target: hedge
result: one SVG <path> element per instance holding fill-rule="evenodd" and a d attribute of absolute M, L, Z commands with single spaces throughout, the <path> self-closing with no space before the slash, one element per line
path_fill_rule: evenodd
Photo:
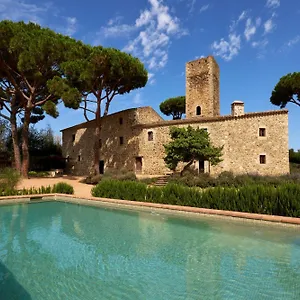
<path fill-rule="evenodd" d="M 164 187 L 147 187 L 147 185 L 139 182 L 125 181 L 106 180 L 101 182 L 91 190 L 94 197 L 109 198 L 167 204 L 197 207 L 215 209 L 236 211 L 254 213 L 276 215 L 295 217 L 300 217 L 300 185 L 295 183 L 283 184 L 277 187 L 254 184 L 238 188 L 230 187 L 218 187 L 201 190 L 197 188 L 191 188 L 175 184 L 169 184 Z"/>
<path fill-rule="evenodd" d="M 45 194 L 57 193 L 66 194 L 74 194 L 74 190 L 72 186 L 66 183 L 62 182 L 60 182 L 51 187 L 52 186 L 48 186 L 44 187 L 44 186 L 37 188 L 22 189 L 20 190 L 8 188 L 0 190 L 0 196 L 13 196 L 24 195 Z"/>

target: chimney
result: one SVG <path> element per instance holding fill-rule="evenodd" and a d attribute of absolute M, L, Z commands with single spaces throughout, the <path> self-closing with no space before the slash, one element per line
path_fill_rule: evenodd
<path fill-rule="evenodd" d="M 240 101 L 234 101 L 231 105 L 231 112 L 232 116 L 239 116 L 244 115 L 244 102 Z"/>

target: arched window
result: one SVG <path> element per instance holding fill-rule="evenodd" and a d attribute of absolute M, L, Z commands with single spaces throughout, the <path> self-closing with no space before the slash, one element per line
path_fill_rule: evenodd
<path fill-rule="evenodd" d="M 199 106 L 197 106 L 196 111 L 196 115 L 201 115 L 201 107 Z"/>

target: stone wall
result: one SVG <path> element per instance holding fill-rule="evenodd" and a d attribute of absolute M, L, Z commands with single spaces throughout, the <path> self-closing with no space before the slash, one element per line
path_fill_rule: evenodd
<path fill-rule="evenodd" d="M 138 138 L 140 129 L 133 126 L 142 123 L 151 123 L 163 120 L 151 107 L 138 108 L 126 110 L 106 116 L 102 120 L 101 140 L 99 144 L 100 160 L 104 160 L 104 167 L 105 171 L 112 169 L 125 169 L 129 171 L 135 171 L 135 162 L 139 152 L 139 145 Z M 80 124 L 66 129 L 62 131 L 63 149 L 63 154 L 65 158 L 69 157 L 67 165 L 67 172 L 77 175 L 88 175 L 92 169 L 93 159 L 94 131 L 95 121 Z M 120 138 L 122 138 L 123 144 L 120 143 Z M 75 135 L 75 139 L 73 143 L 73 135 Z"/>
<path fill-rule="evenodd" d="M 186 63 L 186 118 L 203 117 L 211 117 L 220 115 L 219 90 L 219 69 L 218 65 L 213 57 L 209 55 L 209 57 L 200 59 Z M 196 110 L 199 105 L 201 108 L 201 115 L 196 115 Z"/>
<path fill-rule="evenodd" d="M 224 146 L 223 153 L 223 160 L 218 166 L 210 166 L 210 174 L 217 175 L 224 171 L 230 171 L 236 174 L 250 173 L 264 175 L 280 175 L 289 173 L 288 138 L 288 118 L 287 111 L 273 111 L 275 112 L 257 113 L 246 114 L 238 117 L 227 116 L 214 118 L 209 118 L 192 122 L 186 120 L 163 122 L 143 127 L 139 137 L 140 143 L 140 150 L 139 155 L 144 157 L 144 174 L 165 174 L 171 171 L 166 168 L 163 158 L 165 157 L 163 145 L 169 142 L 169 130 L 172 125 L 180 127 L 191 125 L 192 127 L 206 128 L 210 134 L 212 143 L 216 146 Z M 259 136 L 259 128 L 265 128 L 266 137 Z M 153 141 L 147 141 L 148 131 L 153 131 Z M 266 164 L 260 164 L 260 155 L 266 155 Z M 198 161 L 194 163 L 197 169 Z"/>

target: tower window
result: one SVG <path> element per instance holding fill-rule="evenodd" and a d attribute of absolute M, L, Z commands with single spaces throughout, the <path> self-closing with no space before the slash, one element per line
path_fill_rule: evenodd
<path fill-rule="evenodd" d="M 261 137 L 265 137 L 266 135 L 266 128 L 259 128 L 259 136 Z"/>
<path fill-rule="evenodd" d="M 149 131 L 148 134 L 148 141 L 153 141 L 153 131 Z"/>
<path fill-rule="evenodd" d="M 123 123 L 123 118 L 119 118 L 119 124 L 122 125 Z"/>
<path fill-rule="evenodd" d="M 102 146 L 102 139 L 99 139 L 99 147 L 101 150 Z"/>
<path fill-rule="evenodd" d="M 260 155 L 260 164 L 266 164 L 266 155 Z"/>
<path fill-rule="evenodd" d="M 197 106 L 196 111 L 196 115 L 201 115 L 201 107 L 199 106 Z"/>
<path fill-rule="evenodd" d="M 124 143 L 124 138 L 122 137 L 119 138 L 120 145 L 123 145 Z"/>
<path fill-rule="evenodd" d="M 72 142 L 76 141 L 75 140 L 75 134 L 72 134 Z"/>
<path fill-rule="evenodd" d="M 78 162 L 82 161 L 81 160 L 81 155 L 78 155 Z"/>

